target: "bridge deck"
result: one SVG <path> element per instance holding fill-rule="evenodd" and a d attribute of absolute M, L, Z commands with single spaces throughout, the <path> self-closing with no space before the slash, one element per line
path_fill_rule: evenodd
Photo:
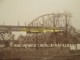
<path fill-rule="evenodd" d="M 20 31 L 33 32 L 54 32 L 55 29 L 55 32 L 59 32 L 65 29 L 64 27 L 60 27 L 54 28 L 50 27 L 46 27 L 34 26 L 15 26 L 5 25 L 7 26 L 3 25 L 5 26 L 1 25 L 0 26 L 0 31 Z"/>

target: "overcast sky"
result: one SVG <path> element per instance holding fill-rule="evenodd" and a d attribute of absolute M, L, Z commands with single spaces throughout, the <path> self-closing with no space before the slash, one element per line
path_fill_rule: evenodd
<path fill-rule="evenodd" d="M 19 21 L 21 25 L 24 25 L 25 22 L 28 23 L 30 22 L 39 16 L 42 15 L 49 13 L 51 13 L 59 11 L 60 12 L 64 12 L 64 10 L 69 11 L 72 13 L 72 17 L 71 21 L 72 19 L 72 23 L 76 28 L 80 29 L 80 0 L 0 0 L 0 25 L 4 23 L 3 22 L 7 25 L 17 25 L 18 21 Z"/>

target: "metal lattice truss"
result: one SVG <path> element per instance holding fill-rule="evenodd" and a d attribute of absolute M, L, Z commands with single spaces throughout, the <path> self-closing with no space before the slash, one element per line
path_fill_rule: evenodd
<path fill-rule="evenodd" d="M 43 27 L 54 28 L 55 29 L 56 28 L 57 29 L 66 27 L 66 24 L 69 25 L 69 21 L 70 21 L 71 14 L 67 13 L 55 13 L 51 14 L 47 14 L 40 16 L 32 21 L 30 24 L 27 25 L 30 26 Z"/>
<path fill-rule="evenodd" d="M 71 25 L 70 26 L 70 22 L 71 14 L 69 13 L 55 13 L 51 14 L 47 14 L 40 16 L 32 21 L 32 22 L 28 24 L 28 26 L 39 27 L 53 28 L 53 30 L 63 30 L 63 32 L 59 33 L 61 32 L 53 32 L 51 35 L 50 33 L 50 37 L 48 36 L 47 35 L 45 32 L 45 36 L 48 43 L 78 43 L 78 39 L 77 39 L 76 35 L 75 31 L 76 32 L 75 28 Z M 38 41 L 43 40 L 45 39 L 41 39 Z M 39 35 L 39 37 L 40 37 L 40 36 Z M 49 35 L 49 34 L 48 34 L 48 35 Z"/>
<path fill-rule="evenodd" d="M 14 31 L 23 31 L 27 32 L 26 36 L 25 37 L 23 36 L 19 36 L 19 43 L 27 43 L 27 44 L 31 43 L 29 44 L 34 43 L 38 43 L 42 44 L 45 43 L 49 44 L 58 43 L 78 43 L 79 39 L 78 37 L 77 39 L 77 35 L 76 30 L 73 26 L 70 25 L 70 20 L 71 14 L 69 13 L 55 13 L 51 14 L 47 14 L 40 16 L 32 21 L 32 22 L 27 25 L 29 26 L 0 26 L 0 31 L 4 31 L 2 32 L 0 32 L 0 40 L 13 40 L 14 38 L 14 37 L 11 32 Z"/>
<path fill-rule="evenodd" d="M 11 32 L 0 32 L 0 40 L 13 40 L 13 36 Z"/>

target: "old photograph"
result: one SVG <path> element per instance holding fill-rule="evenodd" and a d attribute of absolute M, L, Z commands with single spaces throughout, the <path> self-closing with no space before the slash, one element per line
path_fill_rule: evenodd
<path fill-rule="evenodd" d="M 80 60 L 80 0 L 0 0 L 0 60 Z"/>

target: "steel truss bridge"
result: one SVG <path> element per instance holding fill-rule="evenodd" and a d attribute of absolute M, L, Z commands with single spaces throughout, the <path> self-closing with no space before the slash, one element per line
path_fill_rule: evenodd
<path fill-rule="evenodd" d="M 66 44 L 71 43 L 69 44 L 73 43 L 76 44 L 74 43 L 78 43 L 79 40 L 76 35 L 77 33 L 75 28 L 71 25 L 70 26 L 71 14 L 69 13 L 54 13 L 50 14 L 47 14 L 40 16 L 39 17 L 35 19 L 30 23 L 26 26 L 19 26 L 5 25 L 0 25 L 0 40 L 3 41 L 14 40 L 14 35 L 11 33 L 14 31 L 21 31 L 26 32 L 26 37 L 23 38 L 22 36 L 23 40 L 23 41 L 20 42 L 33 43 L 40 43 L 38 44 L 43 43 L 51 44 L 56 43 L 62 43 Z M 21 37 L 20 38 L 21 40 Z"/>

